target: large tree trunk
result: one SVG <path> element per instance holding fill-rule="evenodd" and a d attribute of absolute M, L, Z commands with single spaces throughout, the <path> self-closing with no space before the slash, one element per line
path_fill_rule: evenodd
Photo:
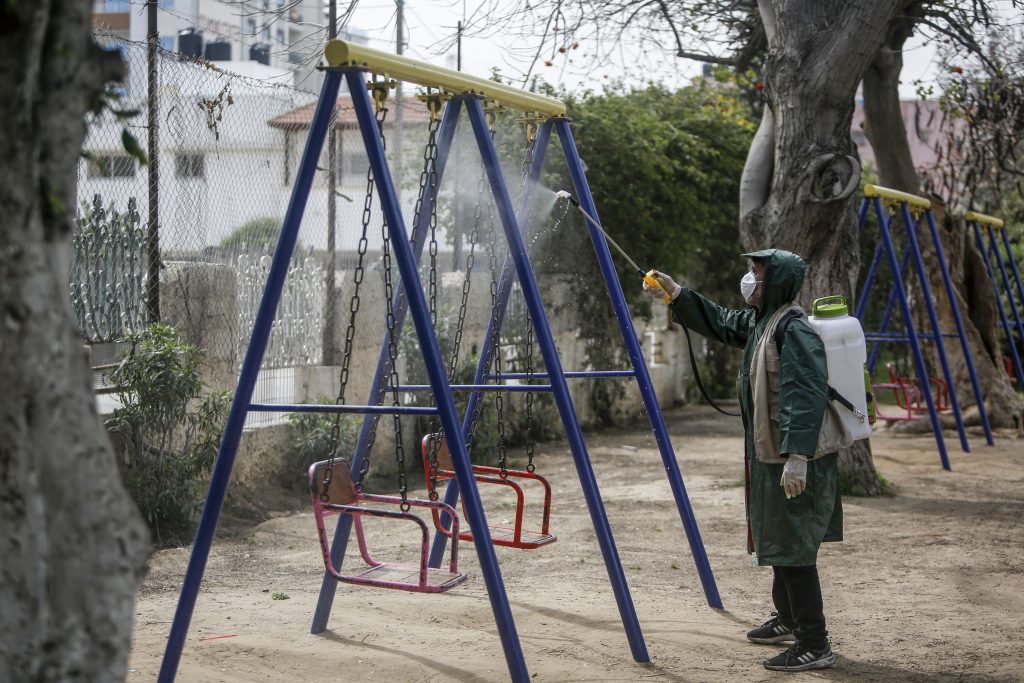
<path fill-rule="evenodd" d="M 67 272 L 71 214 L 75 206 L 77 162 L 85 130 L 82 116 L 107 79 L 120 73 L 120 58 L 103 54 L 92 41 L 89 3 L 78 0 L 31 1 L 0 5 L 0 81 L 4 95 L 0 100 L 0 159 L 0 306 L 2 313 L 0 384 L 5 389 L 0 411 L 0 545 L 3 606 L 0 610 L 0 681 L 112 681 L 125 678 L 134 596 L 149 543 L 135 507 L 123 491 L 109 443 L 94 407 L 90 372 L 82 344 L 71 327 Z"/>
<path fill-rule="evenodd" d="M 975 369 L 992 427 L 1021 427 L 1021 406 L 1002 364 L 1002 355 L 996 326 L 998 321 L 992 288 L 981 257 L 962 221 L 947 215 L 939 199 L 933 196 L 933 211 Z M 909 17 L 903 21 L 893 23 L 885 42 L 864 74 L 863 88 L 865 117 L 865 131 L 875 153 L 881 186 L 920 195 L 922 185 L 914 166 L 902 114 L 898 88 L 902 64 L 902 46 L 912 30 L 914 18 Z M 945 332 L 956 331 L 956 321 L 950 305 L 927 221 L 922 218 L 917 231 L 941 328 Z M 947 337 L 944 344 L 953 377 L 957 397 L 968 423 L 980 423 L 975 396 L 959 340 Z M 943 377 L 935 344 L 926 342 L 923 346 L 930 376 Z M 920 329 L 931 330 L 924 305 L 915 305 L 915 325 Z M 908 288 L 912 296 L 920 301 L 921 287 L 917 285 Z M 903 279 L 916 283 L 917 277 L 908 273 Z M 900 218 L 893 225 L 903 226 Z"/>
<path fill-rule="evenodd" d="M 810 266 L 800 302 L 807 307 L 813 297 L 831 294 L 844 294 L 851 302 L 860 264 L 857 248 L 856 198 L 861 168 L 850 138 L 854 99 L 861 76 L 883 40 L 877 27 L 886 25 L 896 11 L 898 0 L 882 0 L 871 3 L 759 0 L 758 4 L 769 45 L 763 73 L 769 116 L 762 120 L 762 127 L 772 124 L 771 155 L 752 148 L 744 178 L 762 179 L 766 163 L 773 163 L 765 197 L 741 197 L 741 237 L 747 249 L 778 247 L 800 254 Z M 854 488 L 872 496 L 882 492 L 867 443 L 860 442 L 840 455 L 840 467 L 845 480 Z M 752 180 L 742 191 L 760 186 Z"/>

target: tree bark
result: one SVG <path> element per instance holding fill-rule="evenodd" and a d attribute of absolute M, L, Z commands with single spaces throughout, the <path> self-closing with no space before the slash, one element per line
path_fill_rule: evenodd
<path fill-rule="evenodd" d="M 0 377 L 5 394 L 0 407 L 0 551 L 3 561 L 0 582 L 5 601 L 0 613 L 0 681 L 113 681 L 125 678 L 132 623 L 134 597 L 148 545 L 147 532 L 121 485 L 108 439 L 95 410 L 90 371 L 82 345 L 71 325 L 67 275 L 71 219 L 75 204 L 77 164 L 85 129 L 83 116 L 107 81 L 121 74 L 120 57 L 102 52 L 92 41 L 90 3 L 75 0 L 5 3 L 0 8 L 0 81 L 4 95 L 0 100 L 0 159 L 0 206 L 0 308 L 2 312 Z"/>
<path fill-rule="evenodd" d="M 774 121 L 773 138 L 774 162 L 768 196 L 762 205 L 741 215 L 741 239 L 748 250 L 777 246 L 798 253 L 808 262 L 808 272 L 799 302 L 806 307 L 816 296 L 843 294 L 851 301 L 860 265 L 857 244 L 856 196 L 862 170 L 850 137 L 855 95 L 863 73 L 883 41 L 878 27 L 888 24 L 900 4 L 899 0 L 882 0 L 872 3 L 760 0 L 758 5 L 770 44 L 763 69 L 764 92 Z M 867 495 L 877 495 L 883 490 L 872 463 L 870 449 L 862 443 L 840 454 L 842 477 Z M 749 209 L 750 203 L 741 200 L 741 205 Z"/>

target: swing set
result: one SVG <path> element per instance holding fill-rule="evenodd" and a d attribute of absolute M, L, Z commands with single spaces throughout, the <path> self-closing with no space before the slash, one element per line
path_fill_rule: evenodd
<path fill-rule="evenodd" d="M 339 583 L 430 593 L 445 592 L 468 579 L 458 566 L 458 543 L 466 540 L 474 545 L 512 681 L 531 681 L 494 549 L 499 546 L 533 550 L 556 541 L 550 531 L 551 487 L 534 466 L 532 437 L 528 439 L 528 463 L 524 470 L 509 469 L 500 436 L 498 466 L 472 465 L 468 454 L 483 395 L 494 391 L 499 414 L 504 392 L 526 391 L 529 424 L 534 391 L 553 394 L 634 661 L 650 660 L 567 382 L 631 378 L 637 382 L 708 605 L 720 609 L 722 605 L 663 417 L 606 241 L 592 224 L 587 227 L 630 362 L 628 369 L 566 371 L 562 368 L 524 239 L 536 218 L 529 211 L 553 131 L 557 134 L 580 206 L 592 217 L 598 216 L 562 103 L 557 100 L 340 40 L 328 42 L 323 83 L 217 457 L 158 679 L 163 683 L 174 681 L 247 412 L 320 412 L 335 416 L 329 457 L 309 468 L 309 488 L 325 570 L 310 632 L 324 632 Z M 355 281 L 334 405 L 252 403 L 252 395 L 342 79 L 347 83 L 370 165 Z M 509 250 L 498 270 L 493 222 L 490 229 L 491 313 L 472 384 L 453 384 L 465 317 L 468 285 L 464 285 L 455 349 L 446 368 L 436 337 L 437 199 L 459 117 L 465 111 L 484 167 L 480 187 L 488 189 Z M 388 94 L 398 79 L 423 86 L 430 116 L 424 162 L 410 237 L 385 153 L 384 126 Z M 347 403 L 346 390 L 358 317 L 373 196 L 380 203 L 386 326 L 368 399 L 362 406 Z M 493 139 L 494 111 L 499 107 L 521 110 L 528 148 L 518 209 L 512 202 Z M 500 335 L 514 280 L 518 282 L 528 310 L 527 373 L 501 373 Z M 381 414 L 393 416 L 398 496 L 368 494 L 362 487 Z M 419 562 L 400 563 L 380 560 L 371 550 L 363 522 L 373 519 L 404 524 L 418 531 Z M 429 494 L 423 501 L 408 494 L 401 416 L 425 415 L 435 424 L 420 444 Z M 402 385 L 398 372 L 398 345 L 407 314 L 411 316 L 430 384 Z M 506 527 L 489 524 L 477 485 L 510 491 L 516 501 L 515 523 Z M 352 457 L 338 451 L 341 414 L 363 414 L 363 421 Z M 530 528 L 524 517 L 529 489 L 538 490 L 543 501 L 540 523 Z M 364 568 L 345 569 L 345 551 L 353 528 Z M 403 396 L 416 391 L 430 392 L 430 406 L 408 405 Z M 429 238 L 429 282 L 422 284 L 418 265 Z M 474 224 L 466 267 L 468 282 L 480 230 Z M 453 394 L 470 393 L 461 421 Z M 545 371 L 535 373 L 531 359 L 535 342 Z M 461 524 L 455 505 L 461 508 L 468 530 Z M 441 561 L 450 540 L 449 562 Z"/>
<path fill-rule="evenodd" d="M 873 376 L 882 343 L 905 343 L 909 345 L 917 374 L 915 379 L 894 367 L 888 368 L 891 382 L 873 385 L 873 390 L 886 389 L 894 390 L 899 406 L 907 411 L 907 417 L 877 414 L 881 420 L 917 419 L 917 414 L 927 412 L 935 435 L 942 467 L 951 470 L 938 413 L 948 407 L 954 415 L 962 449 L 968 453 L 970 449 L 943 338 L 958 337 L 988 444 L 992 445 L 993 437 L 942 244 L 931 208 L 931 202 L 926 198 L 873 185 L 866 185 L 859 215 L 859 226 L 862 233 L 869 208 L 873 208 L 879 227 L 880 239 L 877 245 L 860 294 L 856 315 L 862 321 L 879 266 L 884 254 L 891 270 L 893 285 L 889 293 L 879 331 L 865 331 L 866 340 L 873 343 L 868 359 L 868 371 Z M 922 217 L 926 220 L 948 301 L 956 326 L 956 333 L 942 333 L 917 233 Z M 916 329 L 904 279 L 912 261 L 930 329 L 920 331 Z M 943 374 L 942 379 L 929 377 L 921 345 L 922 340 L 933 341 Z M 892 230 L 897 214 L 901 219 L 905 244 L 902 260 L 898 257 Z M 893 309 L 898 303 L 904 326 L 904 332 L 889 332 Z"/>
<path fill-rule="evenodd" d="M 1012 381 L 1019 387 L 1024 387 L 1024 368 L 1021 363 L 1024 353 L 1024 325 L 1021 318 L 1021 309 L 1024 305 L 1024 287 L 1007 232 L 1001 219 L 969 210 L 965 215 L 968 228 L 972 230 L 976 245 L 981 254 L 992 285 L 1000 321 L 1011 357 L 1004 357 L 1006 367 Z M 1009 321 L 1003 299 L 1004 295 L 1013 316 L 1013 322 Z M 1012 286 L 1007 270 L 1009 264 L 1016 288 Z M 996 237 L 996 232 L 1001 235 L 1002 251 Z M 985 226 L 985 233 L 988 238 L 987 244 L 983 236 L 981 226 Z M 998 266 L 999 274 L 998 279 L 992 262 Z"/>

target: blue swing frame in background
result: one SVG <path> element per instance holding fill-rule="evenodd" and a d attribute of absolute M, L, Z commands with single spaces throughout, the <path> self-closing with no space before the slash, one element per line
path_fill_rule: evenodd
<path fill-rule="evenodd" d="M 1024 355 L 1024 327 L 1021 320 L 1020 306 L 1024 306 L 1024 288 L 1008 236 L 1003 228 L 1003 220 L 969 210 L 965 215 L 965 219 L 974 236 L 976 245 L 983 259 L 987 273 L 992 284 L 1001 326 L 1004 332 L 1010 352 L 1018 387 L 1024 388 L 1024 369 L 1021 364 L 1021 360 Z M 1012 288 L 1005 266 L 1005 261 L 1010 263 L 1019 298 L 1015 301 Z M 1015 321 L 1011 324 L 1003 307 L 1002 293 L 1004 291 Z M 992 262 L 993 257 L 998 264 L 1003 288 L 1001 292 Z M 995 236 L 996 231 L 1002 232 L 1002 241 L 1005 248 L 1005 260 Z M 985 225 L 988 238 L 988 245 L 983 238 L 980 225 Z"/>
<path fill-rule="evenodd" d="M 865 332 L 865 339 L 874 343 L 868 359 L 868 371 L 873 374 L 881 342 L 909 343 L 938 448 L 942 467 L 947 470 L 951 469 L 931 386 L 920 344 L 921 338 L 934 341 L 949 395 L 962 449 L 968 453 L 970 449 L 942 336 L 959 338 L 988 445 L 993 445 L 993 436 L 974 364 L 941 241 L 930 206 L 931 202 L 925 198 L 868 184 L 859 212 L 859 229 L 863 232 L 868 211 L 872 206 L 879 224 L 880 240 L 876 248 L 861 291 L 855 316 L 862 320 L 883 252 L 887 258 L 893 277 L 893 287 L 889 294 L 880 329 Z M 956 333 L 945 334 L 941 331 L 917 235 L 917 226 L 922 215 L 926 218 L 947 296 L 957 329 Z M 911 259 L 920 285 L 931 328 L 929 333 L 919 333 L 914 323 L 903 280 L 907 266 Z M 906 245 L 902 260 L 898 259 L 892 236 L 890 215 L 885 206 L 899 210 L 905 231 Z M 906 335 L 887 331 L 895 302 L 900 304 Z"/>
<path fill-rule="evenodd" d="M 339 59 L 349 48 L 372 56 L 389 66 L 418 63 L 374 50 L 331 40 L 326 51 L 329 63 L 279 238 L 213 471 L 158 680 L 170 683 L 175 677 L 248 411 L 352 412 L 365 414 L 351 469 L 355 478 L 367 453 L 373 426 L 381 414 L 437 414 L 445 432 L 456 475 L 445 497 L 461 495 L 512 680 L 524 682 L 530 679 L 463 437 L 488 376 L 486 364 L 481 359 L 464 423 L 460 423 L 417 269 L 427 229 L 415 230 L 416 242 L 411 246 L 365 82 L 366 60 Z M 346 78 L 401 276 L 393 306 L 395 336 L 400 335 L 407 311 L 411 313 L 437 407 L 421 408 L 382 405 L 389 371 L 388 336 L 386 332 L 367 406 L 326 406 L 255 404 L 251 400 L 320 155 L 342 78 Z M 552 391 L 558 407 L 634 659 L 642 663 L 650 660 L 566 381 L 567 377 L 610 378 L 635 377 L 652 427 L 709 606 L 723 607 L 665 424 L 606 242 L 596 229 L 588 227 L 633 369 L 566 373 L 561 366 L 520 228 L 539 176 L 552 128 L 557 130 L 580 204 L 594 218 L 598 215 L 567 120 L 561 115 L 553 115 L 538 128 L 530 173 L 521 198 L 519 216 L 514 212 L 479 96 L 470 94 L 454 97 L 445 108 L 438 135 L 437 180 L 440 184 L 461 107 L 467 112 L 510 249 L 501 276 L 499 311 L 503 311 L 511 290 L 513 267 L 523 292 L 546 367 L 549 386 L 534 389 Z M 325 572 L 311 631 L 318 633 L 325 630 L 336 590 L 336 581 Z M 352 523 L 343 516 L 337 527 L 331 553 L 336 566 L 341 566 Z M 434 198 L 424 189 L 421 229 Z M 434 546 L 430 562 L 440 563 L 444 543 Z M 431 66 L 428 75 L 444 72 L 466 81 L 465 75 Z M 502 324 L 501 315 L 491 320 L 484 346 L 491 344 L 491 326 Z M 485 88 L 503 88 L 479 79 Z M 401 75 L 400 69 L 386 68 L 388 74 Z"/>

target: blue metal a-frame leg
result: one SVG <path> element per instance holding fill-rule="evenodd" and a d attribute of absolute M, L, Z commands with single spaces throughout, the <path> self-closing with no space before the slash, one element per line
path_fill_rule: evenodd
<path fill-rule="evenodd" d="M 159 683 L 171 683 L 175 677 L 230 477 L 245 421 L 281 295 L 317 164 L 337 98 L 341 77 L 340 73 L 328 72 L 325 77 L 289 203 L 248 347 L 243 361 L 239 379 L 211 476 L 210 485 L 195 537 L 186 573 L 158 677 Z"/>
<path fill-rule="evenodd" d="M 436 186 L 440 186 L 447 164 L 448 156 L 457 125 L 462 102 L 454 100 L 448 103 L 444 110 L 437 141 L 437 153 L 433 168 Z M 378 405 L 383 402 L 387 381 L 391 371 L 389 353 L 390 333 L 385 330 L 367 404 Z M 351 464 L 352 482 L 358 482 L 364 460 L 368 457 L 380 414 L 367 414 L 361 427 Z M 310 633 L 319 634 L 326 629 L 338 583 L 330 573 L 325 571 Z M 436 198 L 425 185 L 420 202 L 419 224 L 414 227 L 413 254 L 418 264 L 425 243 L 431 214 Z M 331 556 L 335 567 L 342 566 L 352 525 L 352 516 L 340 514 L 332 545 Z M 399 280 L 392 309 L 396 337 L 400 338 L 404 327 L 408 306 L 405 294 L 405 280 Z"/>
<path fill-rule="evenodd" d="M 1024 336 L 1024 330 L 1021 329 L 1018 317 L 1016 327 L 1012 326 L 1007 317 L 997 279 L 977 220 L 968 221 L 975 237 L 976 245 L 981 255 L 993 287 L 993 291 L 1002 328 L 1006 337 L 1014 367 L 1018 387 L 1024 387 L 1024 369 L 1021 364 L 1022 355 L 1019 349 Z M 989 227 L 989 236 L 990 244 L 994 246 L 993 235 Z M 1004 286 L 1008 285 L 1003 271 Z M 1011 296 L 1009 305 L 1013 306 L 1013 301 Z"/>
<path fill-rule="evenodd" d="M 416 262 L 408 243 L 408 237 L 395 188 L 380 139 L 369 95 L 364 87 L 362 70 L 344 69 L 363 139 L 381 198 L 381 206 L 392 236 L 392 242 L 402 281 L 409 284 L 405 288 L 413 321 L 420 344 L 442 425 L 449 437 L 448 444 L 456 477 L 463 494 L 464 509 L 474 536 L 474 543 L 512 680 L 522 682 L 530 680 L 494 548 L 489 541 L 489 529 L 461 431 L 459 418 L 448 381 L 445 364 L 438 347 L 428 307 L 418 276 Z"/>
<path fill-rule="evenodd" d="M 868 205 L 873 206 L 878 223 L 884 252 L 887 257 L 893 276 L 893 284 L 900 306 L 918 377 L 923 388 L 922 393 L 926 401 L 940 457 L 942 467 L 947 470 L 951 469 L 934 401 L 930 387 L 930 382 L 903 282 L 901 269 L 892 240 L 889 218 L 880 198 L 876 196 L 863 199 L 860 215 L 862 231 Z M 863 310 L 871 291 L 875 270 L 873 262 L 860 296 L 857 315 L 862 320 Z M 912 228 L 908 232 L 913 233 L 913 223 L 905 202 L 901 207 L 907 212 L 903 220 Z M 923 286 L 927 281 L 922 264 L 919 271 Z M 916 235 L 914 240 L 908 244 L 908 249 L 917 249 Z M 933 328 L 936 338 L 940 339 L 938 325 L 933 322 Z M 930 309 L 930 295 L 926 297 Z"/>
<path fill-rule="evenodd" d="M 704 591 L 707 602 L 711 607 L 722 608 L 722 603 L 685 487 L 665 423 L 617 275 L 606 242 L 594 228 L 590 227 L 590 233 L 613 308 L 621 330 L 633 371 L 578 373 L 593 377 L 635 377 L 653 429 Z M 563 152 L 572 177 L 577 196 L 590 215 L 596 217 L 597 212 L 567 120 L 555 118 L 554 123 L 562 143 Z M 507 258 L 498 287 L 498 308 L 488 326 L 474 383 L 479 385 L 486 376 L 493 326 L 500 328 L 512 280 Z M 530 205 L 529 195 L 536 183 L 543 163 L 552 125 L 551 120 L 540 127 L 534 147 L 531 169 L 520 204 L 523 209 Z M 431 554 L 431 566 L 439 566 L 445 543 L 445 536 L 437 536 Z M 481 397 L 475 392 L 470 398 L 463 429 L 465 435 L 471 427 L 475 404 Z M 445 498 L 446 504 L 455 505 L 458 487 L 449 485 Z M 520 217 L 525 214 L 521 208 Z"/>

